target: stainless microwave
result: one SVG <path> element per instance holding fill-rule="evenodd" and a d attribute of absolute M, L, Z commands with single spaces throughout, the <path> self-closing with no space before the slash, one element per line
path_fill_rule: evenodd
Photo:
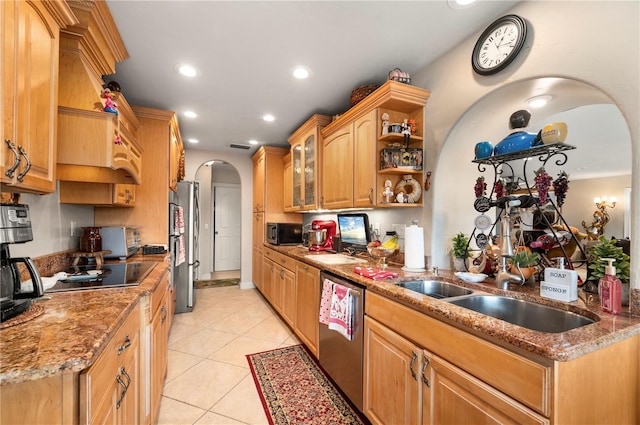
<path fill-rule="evenodd" d="M 266 241 L 271 244 L 276 245 L 297 245 L 302 243 L 302 224 L 298 223 L 275 223 L 271 222 L 266 224 Z"/>

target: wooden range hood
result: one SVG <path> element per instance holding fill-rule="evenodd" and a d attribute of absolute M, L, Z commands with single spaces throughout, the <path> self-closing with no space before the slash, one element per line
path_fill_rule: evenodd
<path fill-rule="evenodd" d="M 122 94 L 117 92 L 118 114 L 103 112 L 102 94 L 104 82 L 101 76 L 115 74 L 115 64 L 127 58 L 128 54 L 105 1 L 69 0 L 68 4 L 80 22 L 61 31 L 59 88 L 57 180 L 78 182 L 139 184 L 141 180 L 141 161 L 142 149 L 136 142 L 136 133 L 140 123 Z M 120 137 L 122 143 L 116 143 L 116 136 Z"/>

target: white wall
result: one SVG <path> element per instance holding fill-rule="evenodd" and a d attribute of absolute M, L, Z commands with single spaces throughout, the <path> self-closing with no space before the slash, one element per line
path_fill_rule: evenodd
<path fill-rule="evenodd" d="M 436 189 L 428 193 L 423 214 L 423 222 L 427 223 L 427 253 L 432 253 L 437 264 L 449 261 L 444 257 L 453 229 L 460 228 L 468 223 L 449 223 L 442 220 L 455 220 L 456 210 L 450 207 L 460 194 L 447 189 L 447 183 L 458 178 L 459 170 L 439 166 L 444 146 L 461 118 L 483 97 L 506 85 L 527 79 L 552 76 L 569 78 L 584 82 L 599 89 L 615 102 L 625 118 L 631 135 L 633 176 L 632 181 L 632 253 L 640 252 L 640 150 L 639 142 L 640 114 L 638 98 L 640 69 L 639 65 L 640 37 L 638 31 L 639 26 L 640 2 L 573 2 L 558 1 L 554 2 L 523 2 L 509 11 L 526 18 L 531 29 L 524 51 L 508 68 L 494 76 L 482 77 L 473 74 L 470 64 L 470 55 L 479 33 L 462 43 L 429 66 L 412 75 L 413 84 L 433 90 L 425 111 L 426 128 L 425 143 L 426 170 L 433 170 L 432 185 Z M 631 268 L 633 285 L 640 287 L 640 263 L 634 262 Z M 492 111 L 486 111 L 489 120 Z M 472 180 L 468 190 L 472 192 Z"/>
<path fill-rule="evenodd" d="M 70 249 L 78 249 L 81 232 L 81 227 L 94 226 L 94 207 L 64 204 L 60 204 L 58 192 L 46 195 L 21 194 L 21 203 L 29 205 L 29 209 L 33 228 L 34 240 L 23 244 L 14 244 L 9 247 L 12 256 L 21 257 L 36 257 Z M 71 236 L 71 221 L 76 222 L 75 234 Z"/>

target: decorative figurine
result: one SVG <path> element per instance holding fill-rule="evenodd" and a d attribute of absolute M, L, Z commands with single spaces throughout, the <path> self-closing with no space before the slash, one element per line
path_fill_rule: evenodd
<path fill-rule="evenodd" d="M 381 194 L 386 197 L 385 198 L 385 203 L 389 203 L 391 202 L 391 198 L 394 194 L 393 190 L 391 189 L 392 185 L 392 184 L 391 180 L 386 180 L 385 183 L 385 191 Z"/>
<path fill-rule="evenodd" d="M 103 109 L 101 109 L 105 112 L 113 113 L 117 115 L 118 114 L 116 102 L 114 100 L 116 96 L 114 92 L 113 94 L 109 88 L 105 88 L 101 94 L 101 97 L 105 99 L 105 105 Z"/>
<path fill-rule="evenodd" d="M 385 112 L 386 113 L 383 113 L 381 117 L 382 121 L 382 135 L 384 135 L 388 134 L 389 124 L 389 114 Z"/>
<path fill-rule="evenodd" d="M 404 141 L 404 148 L 406 149 L 409 145 L 409 144 L 411 133 L 410 125 L 408 123 L 408 119 L 404 119 L 404 120 L 401 126 L 402 126 L 402 133 Z"/>

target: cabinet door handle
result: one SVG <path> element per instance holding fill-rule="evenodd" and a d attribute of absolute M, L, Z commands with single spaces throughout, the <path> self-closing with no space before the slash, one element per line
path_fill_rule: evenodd
<path fill-rule="evenodd" d="M 430 382 L 428 378 L 426 377 L 425 372 L 430 362 L 428 358 L 425 356 L 423 360 L 423 363 L 421 371 L 422 379 L 424 383 L 427 387 L 430 387 Z"/>
<path fill-rule="evenodd" d="M 131 379 L 129 375 L 126 371 L 124 367 L 121 367 L 119 372 L 121 373 L 116 377 L 116 381 L 121 385 L 122 389 L 120 396 L 116 404 L 116 409 L 119 409 L 125 397 L 129 387 L 131 383 Z M 127 380 L 126 384 L 122 379 L 122 374 Z"/>
<path fill-rule="evenodd" d="M 161 308 L 161 310 L 163 314 L 161 321 L 161 324 L 164 324 L 168 314 L 167 315 L 167 310 L 164 305 Z"/>
<path fill-rule="evenodd" d="M 412 351 L 412 357 L 410 363 L 410 370 L 413 378 L 417 381 L 418 381 L 417 375 L 416 374 L 413 368 L 415 362 L 417 358 L 418 357 L 416 353 Z"/>
<path fill-rule="evenodd" d="M 14 143 L 9 139 L 5 139 L 5 142 L 9 148 L 13 153 L 15 158 L 15 160 L 13 164 L 10 168 L 5 171 L 5 175 L 10 178 L 12 178 L 16 169 L 17 169 L 21 161 L 20 155 Z"/>
<path fill-rule="evenodd" d="M 375 204 L 374 203 L 373 198 L 373 188 L 370 188 L 368 195 L 369 200 L 371 205 Z"/>
<path fill-rule="evenodd" d="M 24 170 L 18 175 L 17 180 L 20 182 L 22 182 L 25 176 L 30 170 L 32 164 L 29 158 L 24 150 L 20 145 L 18 149 L 21 155 L 25 158 L 26 162 L 26 166 Z"/>
<path fill-rule="evenodd" d="M 131 346 L 131 341 L 128 334 L 125 337 L 125 339 L 124 344 L 118 347 L 118 355 L 119 355 L 130 346 Z"/>

